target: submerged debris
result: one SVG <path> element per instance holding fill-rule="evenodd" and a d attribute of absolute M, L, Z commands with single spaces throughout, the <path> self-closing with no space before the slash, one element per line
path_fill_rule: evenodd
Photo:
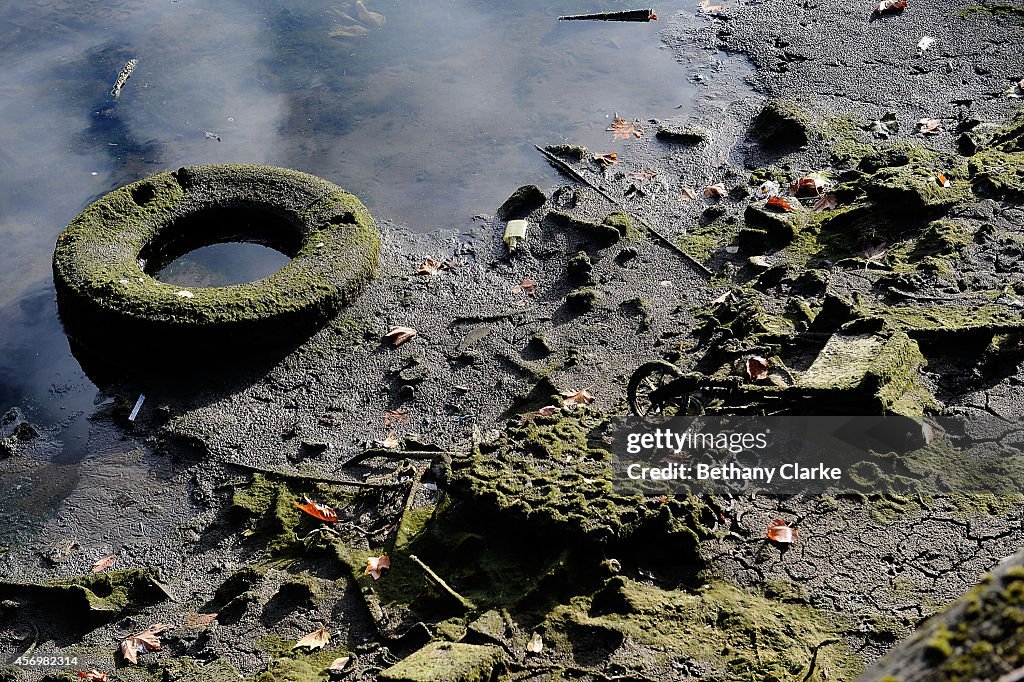
<path fill-rule="evenodd" d="M 127 62 L 119 74 L 110 92 L 110 93 L 115 99 L 119 98 L 122 89 L 132 74 L 138 64 L 138 59 L 133 58 Z"/>

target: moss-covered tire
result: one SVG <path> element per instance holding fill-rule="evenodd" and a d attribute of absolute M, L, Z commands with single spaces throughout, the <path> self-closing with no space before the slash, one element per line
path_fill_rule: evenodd
<path fill-rule="evenodd" d="M 103 196 L 78 215 L 57 239 L 53 264 L 61 316 L 70 335 L 88 346 L 93 335 L 102 335 L 101 344 L 117 338 L 121 345 L 149 347 L 153 344 L 190 342 L 203 343 L 206 351 L 245 345 L 277 344 L 323 325 L 358 295 L 375 272 L 380 242 L 374 221 L 358 198 L 327 181 L 298 171 L 254 165 L 212 165 L 181 168 L 139 181 Z M 248 241 L 274 247 L 292 258 L 286 266 L 262 280 L 228 287 L 188 288 L 160 282 L 152 274 L 169 261 L 198 246 L 225 241 Z"/>

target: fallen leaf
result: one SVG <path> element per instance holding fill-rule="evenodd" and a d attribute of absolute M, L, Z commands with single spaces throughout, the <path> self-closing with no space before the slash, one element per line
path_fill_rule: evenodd
<path fill-rule="evenodd" d="M 870 243 L 863 248 L 857 255 L 862 258 L 869 261 L 880 261 L 887 253 L 887 243 L 883 242 L 879 244 L 872 244 Z"/>
<path fill-rule="evenodd" d="M 397 409 L 384 412 L 384 422 L 385 426 L 391 426 L 395 424 L 401 424 L 408 423 L 410 419 L 408 412 L 404 409 L 399 408 Z"/>
<path fill-rule="evenodd" d="M 836 208 L 838 204 L 836 195 L 832 194 L 825 194 L 813 205 L 813 210 L 816 212 L 822 212 L 828 210 L 832 210 Z"/>
<path fill-rule="evenodd" d="M 293 505 L 305 513 L 325 522 L 336 523 L 338 519 L 336 511 L 326 505 L 317 502 L 305 496 L 306 503 L 303 504 L 293 501 Z"/>
<path fill-rule="evenodd" d="M 292 648 L 292 650 L 303 648 L 307 648 L 311 651 L 324 648 L 329 642 L 331 637 L 330 632 L 324 628 L 319 628 L 300 639 Z"/>
<path fill-rule="evenodd" d="M 927 36 L 922 37 L 917 45 L 917 48 L 920 54 L 922 54 L 928 50 L 935 41 L 935 37 Z"/>
<path fill-rule="evenodd" d="M 414 328 L 402 326 L 392 326 L 389 330 L 387 334 L 384 335 L 383 340 L 389 342 L 394 348 L 402 345 L 416 336 L 417 332 Z"/>
<path fill-rule="evenodd" d="M 766 206 L 775 209 L 785 212 L 791 212 L 795 210 L 793 206 L 784 198 L 777 196 L 772 196 L 766 201 Z"/>
<path fill-rule="evenodd" d="M 701 12 L 710 12 L 719 11 L 723 9 L 723 5 L 712 5 L 710 0 L 701 0 L 699 7 Z"/>
<path fill-rule="evenodd" d="M 895 113 L 889 112 L 879 119 L 871 122 L 862 128 L 881 138 L 887 138 L 899 131 L 898 119 Z"/>
<path fill-rule="evenodd" d="M 812 173 L 795 180 L 790 186 L 790 193 L 795 196 L 817 196 L 821 194 L 821 190 L 828 184 L 827 178 L 820 173 Z"/>
<path fill-rule="evenodd" d="M 98 671 L 93 668 L 88 671 L 77 670 L 77 676 L 82 679 L 94 682 L 106 682 L 108 679 L 108 673 Z"/>
<path fill-rule="evenodd" d="M 638 120 L 632 121 L 627 121 L 616 116 L 613 122 L 606 130 L 613 133 L 613 140 L 636 138 L 642 138 L 644 134 L 644 129 L 637 125 Z"/>
<path fill-rule="evenodd" d="M 647 169 L 641 171 L 629 173 L 627 177 L 631 179 L 635 179 L 641 182 L 645 182 L 657 176 L 659 172 Z"/>
<path fill-rule="evenodd" d="M 680 197 L 681 201 L 692 201 L 696 199 L 697 195 L 693 189 L 689 187 L 682 187 L 682 193 Z"/>
<path fill-rule="evenodd" d="M 120 645 L 120 651 L 125 660 L 133 664 L 137 664 L 137 654 L 151 651 L 157 651 L 161 649 L 160 641 L 157 635 L 170 629 L 171 625 L 161 624 L 155 624 L 149 628 L 133 635 L 122 641 Z"/>
<path fill-rule="evenodd" d="M 527 423 L 538 417 L 548 417 L 561 411 L 561 407 L 550 405 L 541 408 L 535 412 L 524 414 L 518 422 L 519 426 L 525 425 Z"/>
<path fill-rule="evenodd" d="M 607 168 L 618 163 L 617 154 L 613 152 L 611 153 L 597 153 L 593 155 L 593 159 L 603 167 Z"/>
<path fill-rule="evenodd" d="M 429 276 L 437 275 L 445 266 L 445 264 L 431 258 L 427 258 L 419 267 L 416 272 L 417 274 L 421 274 Z"/>
<path fill-rule="evenodd" d="M 950 182 L 946 176 L 941 173 L 937 173 L 936 180 L 939 185 L 945 188 L 950 187 Z"/>
<path fill-rule="evenodd" d="M 918 131 L 924 134 L 936 134 L 942 131 L 942 123 L 941 119 L 922 118 L 918 122 Z"/>
<path fill-rule="evenodd" d="M 908 7 L 908 2 L 905 0 L 881 0 L 876 8 L 876 14 L 883 15 L 889 13 L 898 13 Z"/>
<path fill-rule="evenodd" d="M 113 565 L 116 560 L 116 555 L 111 554 L 98 560 L 92 565 L 91 569 L 93 573 L 97 573 L 103 571 Z"/>
<path fill-rule="evenodd" d="M 587 389 L 582 389 L 578 391 L 565 391 L 560 394 L 565 398 L 564 402 L 566 406 L 571 407 L 593 403 L 594 396 L 589 393 Z"/>
<path fill-rule="evenodd" d="M 397 436 L 396 432 L 392 430 L 387 435 L 380 443 L 381 446 L 388 449 L 398 449 L 400 445 L 400 441 Z"/>
<path fill-rule="evenodd" d="M 704 198 L 724 198 L 727 194 L 727 190 L 723 183 L 717 183 L 707 186 L 703 191 Z"/>
<path fill-rule="evenodd" d="M 733 295 L 731 291 L 726 291 L 711 302 L 710 305 L 714 306 L 722 304 L 731 299 Z"/>
<path fill-rule="evenodd" d="M 374 580 L 378 580 L 384 571 L 390 569 L 391 565 L 391 560 L 386 554 L 379 557 L 368 557 L 367 564 L 363 574 L 370 574 Z"/>
<path fill-rule="evenodd" d="M 771 541 L 782 544 L 790 544 L 798 541 L 800 536 L 798 531 L 779 519 L 773 519 L 768 525 L 767 532 L 767 536 Z"/>
<path fill-rule="evenodd" d="M 346 656 L 335 659 L 329 668 L 329 671 L 336 672 L 340 672 L 344 670 L 347 666 L 351 660 L 351 656 Z"/>
<path fill-rule="evenodd" d="M 537 281 L 528 278 L 523 280 L 520 284 L 521 290 L 528 295 L 532 295 L 536 292 Z"/>
<path fill-rule="evenodd" d="M 746 359 L 745 367 L 747 375 L 751 381 L 759 381 L 768 377 L 768 371 L 771 365 L 768 360 L 760 356 L 752 356 Z"/>
<path fill-rule="evenodd" d="M 188 615 L 185 620 L 186 625 L 193 627 L 204 627 L 213 623 L 218 618 L 218 613 L 211 613 L 207 614 Z"/>
<path fill-rule="evenodd" d="M 539 654 L 543 649 L 543 641 L 541 636 L 538 632 L 534 632 L 529 642 L 527 643 L 526 648 L 527 653 L 534 654 Z"/>

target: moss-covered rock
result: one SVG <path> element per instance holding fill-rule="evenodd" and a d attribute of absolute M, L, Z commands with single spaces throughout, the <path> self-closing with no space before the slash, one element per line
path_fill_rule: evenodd
<path fill-rule="evenodd" d="M 526 185 L 517 189 L 497 210 L 496 215 L 501 220 L 523 219 L 546 203 L 547 198 L 543 191 L 536 185 Z"/>
<path fill-rule="evenodd" d="M 391 682 L 489 682 L 503 659 L 502 651 L 496 647 L 444 642 L 434 642 L 422 648 L 397 664 L 380 673 L 379 679 Z"/>
<path fill-rule="evenodd" d="M 752 136 L 769 146 L 788 147 L 799 147 L 808 143 L 811 118 L 802 108 L 793 101 L 782 99 L 770 99 L 764 106 L 752 123 Z"/>
<path fill-rule="evenodd" d="M 656 138 L 663 141 L 688 145 L 696 145 L 709 140 L 709 134 L 707 130 L 703 128 L 694 126 L 686 126 L 671 124 L 661 124 L 656 133 Z"/>
<path fill-rule="evenodd" d="M 212 165 L 182 168 L 172 173 L 161 173 L 109 193 L 82 211 L 58 238 L 52 264 L 62 317 L 71 332 L 96 346 L 111 344 L 110 352 L 133 350 L 118 339 L 131 338 L 149 354 L 156 348 L 188 343 L 214 353 L 219 348 L 280 342 L 321 325 L 357 296 L 375 271 L 380 241 L 373 219 L 357 198 L 327 181 L 297 171 L 253 165 Z M 186 288 L 159 281 L 153 274 L 164 264 L 194 248 L 213 242 L 254 241 L 276 247 L 293 258 L 287 265 L 262 280 L 228 287 Z"/>

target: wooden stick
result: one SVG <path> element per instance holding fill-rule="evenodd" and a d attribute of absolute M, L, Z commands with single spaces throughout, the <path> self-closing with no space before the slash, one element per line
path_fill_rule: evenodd
<path fill-rule="evenodd" d="M 217 460 L 221 464 L 244 469 L 252 472 L 280 478 L 342 486 L 362 488 L 385 489 L 399 487 L 402 483 L 372 483 L 360 481 L 335 479 L 326 478 L 310 475 L 280 471 L 237 462 Z"/>
<path fill-rule="evenodd" d="M 461 595 L 448 585 L 443 579 L 424 563 L 415 555 L 409 555 L 409 559 L 418 565 L 430 579 L 461 604 L 466 611 L 473 611 L 477 610 L 475 604 Z"/>
<path fill-rule="evenodd" d="M 400 450 L 391 450 L 375 448 L 370 448 L 354 456 L 342 464 L 343 469 L 352 466 L 366 459 L 374 457 L 383 457 L 391 459 L 431 459 L 439 455 L 447 454 L 451 456 L 468 454 L 463 452 L 451 451 L 411 450 L 406 451 Z"/>
<path fill-rule="evenodd" d="M 577 15 L 558 16 L 558 21 L 590 20 L 607 21 L 640 22 L 648 22 L 657 18 L 652 9 L 638 9 L 636 10 L 631 10 L 612 12 L 605 12 Z"/>

